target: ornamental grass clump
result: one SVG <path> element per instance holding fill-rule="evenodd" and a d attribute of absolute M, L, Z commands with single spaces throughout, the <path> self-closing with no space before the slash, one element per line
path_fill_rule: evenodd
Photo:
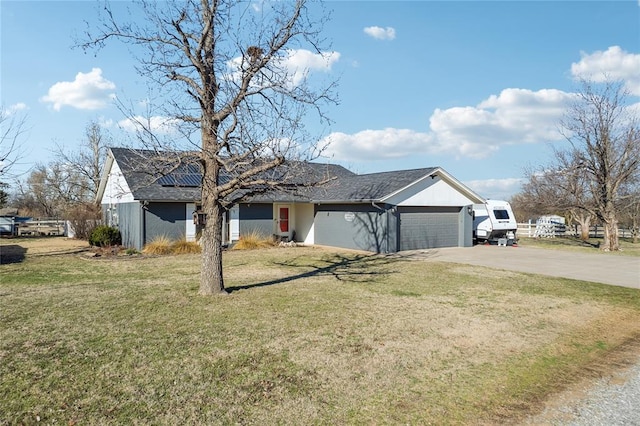
<path fill-rule="evenodd" d="M 155 255 L 167 255 L 172 253 L 172 241 L 166 236 L 159 236 L 155 238 L 149 243 L 143 247 L 142 253 L 146 254 Z"/>
<path fill-rule="evenodd" d="M 174 254 L 195 254 L 201 252 L 201 247 L 197 242 L 193 241 L 187 241 L 184 237 L 176 241 L 171 244 L 171 252 Z"/>
<path fill-rule="evenodd" d="M 254 230 L 242 235 L 232 248 L 234 250 L 250 250 L 262 248 L 266 248 L 275 246 L 275 242 L 273 238 L 260 233 L 259 231 Z"/>

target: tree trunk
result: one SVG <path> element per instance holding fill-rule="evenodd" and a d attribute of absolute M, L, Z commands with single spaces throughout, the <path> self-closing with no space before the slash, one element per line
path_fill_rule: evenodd
<path fill-rule="evenodd" d="M 579 218 L 581 230 L 581 234 L 580 236 L 581 240 L 586 241 L 589 239 L 589 235 L 591 219 L 589 215 L 584 215 Z"/>
<path fill-rule="evenodd" d="M 222 233 L 224 209 L 221 204 L 220 195 L 216 192 L 220 171 L 219 166 L 210 156 L 202 156 L 203 175 L 201 199 L 203 212 L 206 216 L 206 222 L 203 227 L 201 239 L 202 252 L 201 259 L 201 278 L 199 295 L 212 295 L 227 294 L 224 286 L 222 260 Z M 203 153 L 213 148 L 215 139 L 213 135 L 203 135 Z"/>
<path fill-rule="evenodd" d="M 206 215 L 206 223 L 203 228 L 201 239 L 202 252 L 201 269 L 201 279 L 199 293 L 201 295 L 210 295 L 227 294 L 224 286 L 222 262 L 222 236 L 223 218 L 224 210 L 217 200 L 212 200 L 211 197 L 205 197 L 203 189 L 203 210 Z"/>
<path fill-rule="evenodd" d="M 618 228 L 618 224 L 614 214 L 609 214 L 605 216 L 604 231 L 604 239 L 602 244 L 601 249 L 605 251 L 615 251 L 619 250 Z"/>

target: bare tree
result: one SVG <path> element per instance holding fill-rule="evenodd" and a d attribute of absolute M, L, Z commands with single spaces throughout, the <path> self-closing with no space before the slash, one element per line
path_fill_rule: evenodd
<path fill-rule="evenodd" d="M 627 196 L 622 190 L 638 179 L 640 171 L 640 132 L 638 126 L 638 117 L 626 103 L 628 95 L 619 83 L 607 82 L 601 87 L 585 81 L 580 92 L 576 94 L 575 102 L 569 107 L 560 125 L 569 144 L 569 149 L 555 149 L 551 165 L 527 171 L 528 181 L 523 187 L 521 201 L 528 203 L 542 213 L 553 211 L 564 213 L 570 220 L 580 223 L 582 240 L 589 238 L 589 226 L 596 219 L 604 225 L 605 233 L 601 250 L 619 250 L 618 231 L 619 210 Z"/>
<path fill-rule="evenodd" d="M 23 116 L 19 116 L 13 113 L 4 107 L 0 107 L 0 180 L 10 176 L 11 169 L 20 159 L 24 155 L 24 151 L 20 145 L 20 139 L 26 130 L 26 118 Z"/>
<path fill-rule="evenodd" d="M 5 182 L 0 182 L 0 208 L 2 208 L 6 206 L 9 199 L 9 194 L 6 190 L 8 189 L 8 184 L 4 183 Z"/>
<path fill-rule="evenodd" d="M 326 119 L 323 107 L 332 102 L 335 82 L 314 83 L 308 79 L 308 69 L 291 69 L 294 56 L 302 49 L 322 60 L 329 61 L 332 55 L 321 47 L 320 31 L 327 16 L 308 0 L 255 3 L 226 0 L 183 0 L 165 2 L 143 1 L 139 4 L 147 19 L 124 23 L 131 15 L 120 17 L 111 5 L 106 5 L 102 27 L 88 32 L 84 48 L 100 47 L 113 38 L 145 51 L 138 56 L 138 72 L 168 96 L 163 103 L 163 116 L 190 141 L 193 135 L 199 136 L 190 157 L 177 158 L 178 165 L 195 156 L 203 173 L 201 203 L 207 219 L 201 238 L 203 260 L 199 293 L 205 295 L 225 293 L 222 269 L 222 227 L 224 210 L 243 196 L 280 185 L 295 174 L 292 167 L 281 169 L 291 159 L 311 159 L 319 154 L 319 148 L 305 132 L 304 122 L 312 111 L 322 122 Z M 157 149 L 162 141 L 150 123 L 138 119 L 145 141 Z"/>
<path fill-rule="evenodd" d="M 622 195 L 619 208 L 620 213 L 620 224 L 631 232 L 634 243 L 637 243 L 640 236 L 640 181 L 636 181 L 629 184 L 621 191 Z"/>
<path fill-rule="evenodd" d="M 65 163 L 53 162 L 47 165 L 41 164 L 36 165 L 24 182 L 17 182 L 17 192 L 16 201 L 18 207 L 32 215 L 42 217 L 61 217 L 69 208 L 81 204 L 90 197 L 84 181 L 84 177 Z"/>
<path fill-rule="evenodd" d="M 621 198 L 620 189 L 626 183 L 636 178 L 640 168 L 640 130 L 637 116 L 627 104 L 628 94 L 619 83 L 607 82 L 601 87 L 585 81 L 577 95 L 576 101 L 571 105 L 561 123 L 566 138 L 570 144 L 570 148 L 556 153 L 556 157 L 560 166 L 569 177 L 586 178 L 587 186 L 586 190 L 592 203 L 592 207 L 588 205 L 576 206 L 590 212 L 602 222 L 604 227 L 604 239 L 600 249 L 613 251 L 619 249 L 618 232 L 618 206 Z"/>
<path fill-rule="evenodd" d="M 578 159 L 561 151 L 556 150 L 555 153 L 557 164 L 554 177 L 551 181 L 558 186 L 558 189 L 563 192 L 558 202 L 565 212 L 571 226 L 576 223 L 580 226 L 580 238 L 584 241 L 588 240 L 590 236 L 590 228 L 592 221 L 597 217 L 597 210 L 591 188 L 589 175 Z"/>
<path fill-rule="evenodd" d="M 110 138 L 104 131 L 98 122 L 92 121 L 87 124 L 85 131 L 85 138 L 78 150 L 72 151 L 57 143 L 54 153 L 57 160 L 56 163 L 63 165 L 78 178 L 77 183 L 81 188 L 76 188 L 75 193 L 79 192 L 86 195 L 84 201 L 94 201 L 97 193 L 101 177 L 102 169 L 108 145 Z"/>
<path fill-rule="evenodd" d="M 527 201 L 529 206 L 541 214 L 560 214 L 566 216 L 570 225 L 576 224 L 580 226 L 581 240 L 587 240 L 589 236 L 589 229 L 592 221 L 596 216 L 596 211 L 589 183 L 589 177 L 584 168 L 577 163 L 575 158 L 562 151 L 554 150 L 554 164 L 537 170 L 526 170 L 528 180 L 523 186 L 521 196 Z"/>

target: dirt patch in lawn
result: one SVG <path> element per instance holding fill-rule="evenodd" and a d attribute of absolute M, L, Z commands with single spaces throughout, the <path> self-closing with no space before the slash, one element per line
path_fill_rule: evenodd
<path fill-rule="evenodd" d="M 71 239 L 64 237 L 50 237 L 46 238 L 4 238 L 0 239 L 0 264 L 19 263 L 24 261 L 26 257 L 65 255 L 85 252 L 90 250 L 90 247 L 86 241 Z"/>

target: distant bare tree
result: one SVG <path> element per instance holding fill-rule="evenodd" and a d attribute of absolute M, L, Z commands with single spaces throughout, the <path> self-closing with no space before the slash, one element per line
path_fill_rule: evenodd
<path fill-rule="evenodd" d="M 108 146 L 110 139 L 101 126 L 97 121 L 92 121 L 87 124 L 85 131 L 85 138 L 78 150 L 70 150 L 62 145 L 57 144 L 54 153 L 56 159 L 56 163 L 64 164 L 67 169 L 80 179 L 76 182 L 80 187 L 73 192 L 85 194 L 84 201 L 94 201 L 97 193 L 101 177 L 102 169 Z"/>
<path fill-rule="evenodd" d="M 596 217 L 595 208 L 589 185 L 589 178 L 584 169 L 575 163 L 575 159 L 563 152 L 556 150 L 554 159 L 556 163 L 551 167 L 536 171 L 527 170 L 528 181 L 523 187 L 523 192 L 539 212 L 543 214 L 559 214 L 567 217 L 570 225 L 575 223 L 580 226 L 581 240 L 587 240 L 589 236 L 589 231 L 592 220 Z"/>
<path fill-rule="evenodd" d="M 525 197 L 527 196 L 521 192 L 511 196 L 508 200 L 511 206 L 515 216 L 519 222 L 525 222 L 535 218 L 541 214 L 541 212 L 531 207 L 529 200 Z"/>
<path fill-rule="evenodd" d="M 640 235 L 640 182 L 637 181 L 623 188 L 619 209 L 620 213 L 620 224 L 631 232 L 634 244 L 638 242 Z"/>
<path fill-rule="evenodd" d="M 619 250 L 618 231 L 619 210 L 626 196 L 621 191 L 626 185 L 637 180 L 640 172 L 640 133 L 637 114 L 625 104 L 628 96 L 619 83 L 607 82 L 600 87 L 585 81 L 561 123 L 562 130 L 569 143 L 569 149 L 556 149 L 550 165 L 526 171 L 528 181 L 523 187 L 521 198 L 542 213 L 553 211 L 563 213 L 581 226 L 583 239 L 589 238 L 589 226 L 596 219 L 604 225 L 605 233 L 601 250 Z"/>
<path fill-rule="evenodd" d="M 3 107 L 0 107 L 0 180 L 10 176 L 9 174 L 11 169 L 16 163 L 24 155 L 24 151 L 20 145 L 20 139 L 26 130 L 26 117 L 17 115 Z"/>
<path fill-rule="evenodd" d="M 580 229 L 580 238 L 585 241 L 589 239 L 589 229 L 596 216 L 594 204 L 590 193 L 585 175 L 566 162 L 566 158 L 561 152 L 555 152 L 560 165 L 555 165 L 555 169 L 544 169 L 536 171 L 529 170 L 525 172 L 528 179 L 522 188 L 521 192 L 514 197 L 517 208 L 537 213 L 537 215 L 556 214 L 567 217 L 569 226 L 578 225 Z"/>
<path fill-rule="evenodd" d="M 185 0 L 161 2 L 143 0 L 138 4 L 146 19 L 133 19 L 129 13 L 118 16 L 117 10 L 107 3 L 102 27 L 89 30 L 82 48 L 97 48 L 114 38 L 146 52 L 138 56 L 139 71 L 158 92 L 168 95 L 163 104 L 164 123 L 173 126 L 186 138 L 199 134 L 199 140 L 193 143 L 191 157 L 175 157 L 176 167 L 194 157 L 203 173 L 201 203 L 208 220 L 201 236 L 202 259 L 200 295 L 225 294 L 222 270 L 222 227 L 224 210 L 240 197 L 281 185 L 296 174 L 292 167 L 275 172 L 291 159 L 308 160 L 317 157 L 320 148 L 305 130 L 304 122 L 312 112 L 321 121 L 325 120 L 324 106 L 333 102 L 334 81 L 310 83 L 307 69 L 292 69 L 296 54 L 303 49 L 320 61 L 329 61 L 332 54 L 322 48 L 321 29 L 326 17 L 320 8 L 320 3 L 303 0 L 253 3 L 228 0 Z M 145 142 L 159 152 L 163 141 L 152 121 L 135 118 Z"/>
<path fill-rule="evenodd" d="M 614 251 L 619 249 L 618 232 L 618 207 L 621 199 L 620 191 L 625 184 L 635 179 L 640 171 L 640 129 L 637 115 L 627 104 L 628 93 L 624 90 L 621 84 L 609 82 L 599 87 L 585 80 L 575 102 L 570 107 L 561 123 L 565 136 L 571 147 L 567 150 L 558 152 L 556 156 L 561 167 L 570 166 L 565 172 L 575 176 L 585 176 L 589 195 L 592 205 L 578 205 L 577 207 L 590 212 L 602 222 L 604 227 L 604 239 L 600 249 Z"/>
<path fill-rule="evenodd" d="M 53 162 L 47 165 L 41 164 L 36 165 L 24 182 L 17 182 L 17 207 L 31 215 L 42 217 L 62 217 L 66 210 L 87 200 L 89 196 L 86 186 L 83 181 L 84 177 L 65 163 Z"/>
<path fill-rule="evenodd" d="M 0 208 L 2 208 L 6 206 L 9 199 L 9 194 L 7 191 L 8 187 L 8 183 L 0 182 Z"/>

